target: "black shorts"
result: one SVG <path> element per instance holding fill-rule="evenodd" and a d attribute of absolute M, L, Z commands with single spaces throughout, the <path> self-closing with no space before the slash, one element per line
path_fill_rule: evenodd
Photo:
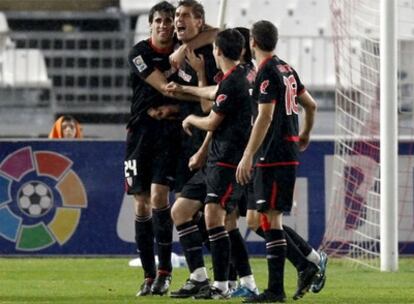
<path fill-rule="evenodd" d="M 264 212 L 270 209 L 285 212 L 290 212 L 292 207 L 294 189 L 296 177 L 296 172 L 297 166 L 277 166 L 273 167 L 256 167 L 254 174 L 254 195 L 258 212 Z"/>
<path fill-rule="evenodd" d="M 237 205 L 237 201 L 240 199 L 241 191 L 239 190 L 239 186 L 236 182 L 235 177 L 235 169 L 231 168 L 223 167 L 212 165 L 205 166 L 196 173 L 183 188 L 180 196 L 190 199 L 199 201 L 205 204 L 212 203 L 220 204 L 227 213 L 231 213 Z"/>
<path fill-rule="evenodd" d="M 178 129 L 152 128 L 147 128 L 143 127 L 129 130 L 127 137 L 127 146 L 124 166 L 126 182 L 126 189 L 128 194 L 138 194 L 150 191 L 151 184 L 159 184 L 172 187 L 175 179 L 174 178 L 178 154 L 175 146 L 178 138 Z"/>

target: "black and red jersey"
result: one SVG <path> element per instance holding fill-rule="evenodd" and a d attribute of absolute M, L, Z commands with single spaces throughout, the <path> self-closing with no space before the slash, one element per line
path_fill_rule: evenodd
<path fill-rule="evenodd" d="M 207 85 L 216 85 L 219 81 L 219 77 L 222 73 L 217 68 L 213 54 L 213 47 L 211 44 L 202 47 L 195 50 L 196 55 L 203 55 L 205 63 L 205 68 Z M 179 84 L 193 86 L 198 86 L 198 79 L 197 74 L 187 62 L 184 62 L 177 73 L 177 81 Z M 202 144 L 205 137 L 205 132 L 198 129 L 193 129 L 193 134 L 191 138 L 185 137 L 183 142 L 184 148 L 188 157 L 194 154 Z M 183 118 L 191 114 L 194 114 L 198 116 L 205 116 L 206 114 L 202 111 L 200 103 L 196 102 L 180 102 L 180 112 Z"/>
<path fill-rule="evenodd" d="M 151 43 L 151 39 L 147 39 L 139 42 L 132 48 L 128 56 L 128 62 L 131 72 L 130 77 L 133 94 L 132 93 L 131 115 L 127 127 L 130 128 L 142 121 L 148 121 L 152 119 L 146 113 L 149 108 L 159 106 L 163 104 L 174 103 L 174 100 L 165 97 L 158 91 L 146 82 L 145 79 L 156 69 L 163 73 L 168 81 L 174 80 L 173 78 L 177 70 L 170 66 L 169 57 L 174 48 L 162 49 L 158 49 Z"/>
<path fill-rule="evenodd" d="M 251 110 L 251 97 L 249 93 L 249 84 L 247 80 L 244 67 L 238 65 L 223 75 L 222 81 L 220 82 L 212 110 L 219 115 L 224 115 L 224 119 L 218 127 L 213 133 L 213 137 L 209 147 L 208 162 L 223 166 L 227 166 L 236 167 L 241 158 L 249 138 Z"/>
<path fill-rule="evenodd" d="M 256 155 L 257 162 L 257 166 L 269 166 L 294 165 L 298 164 L 298 147 L 299 135 L 298 116 L 299 112 L 297 100 L 298 96 L 305 92 L 305 88 L 301 82 L 295 70 L 287 63 L 275 56 L 266 59 L 258 68 L 255 85 L 253 92 L 253 98 L 258 104 L 273 103 L 275 106 L 272 121 L 264 140 Z"/>

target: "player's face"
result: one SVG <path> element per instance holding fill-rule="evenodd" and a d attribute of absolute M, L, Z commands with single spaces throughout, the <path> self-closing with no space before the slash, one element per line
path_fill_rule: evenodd
<path fill-rule="evenodd" d="M 63 121 L 62 124 L 62 134 L 63 138 L 75 138 L 76 136 L 76 129 L 75 122 L 71 121 Z"/>
<path fill-rule="evenodd" d="M 153 17 L 153 21 L 150 25 L 151 29 L 151 38 L 156 41 L 160 44 L 166 44 L 172 41 L 174 30 L 174 26 L 173 17 L 163 12 L 155 12 Z"/>
<path fill-rule="evenodd" d="M 180 6 L 176 9 L 175 18 L 175 29 L 177 34 L 177 38 L 181 41 L 186 42 L 197 36 L 201 29 L 203 25 L 202 19 L 195 17 L 192 11 L 192 7 Z"/>

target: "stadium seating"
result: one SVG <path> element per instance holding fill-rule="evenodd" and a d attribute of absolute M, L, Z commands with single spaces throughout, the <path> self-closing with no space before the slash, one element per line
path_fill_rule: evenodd
<path fill-rule="evenodd" d="M 43 54 L 37 49 L 16 49 L 14 44 L 10 38 L 7 20 L 4 13 L 0 12 L 0 62 L 1 66 L 0 77 L 0 87 L 12 87 L 19 88 L 23 87 L 28 88 L 51 88 L 51 81 L 48 79 L 45 61 Z"/>
<path fill-rule="evenodd" d="M 43 88 L 51 88 L 51 81 L 48 77 L 44 56 L 39 49 L 9 49 L 4 52 L 3 73 L 3 85 L 19 88 L 32 88 L 36 89 Z"/>
<path fill-rule="evenodd" d="M 136 43 L 140 41 L 149 37 L 149 29 L 148 14 L 143 14 L 139 15 L 136 22 L 134 38 L 134 43 Z"/>
<path fill-rule="evenodd" d="M 128 15 L 138 15 L 144 13 L 148 13 L 148 12 L 152 6 L 158 2 L 160 1 L 156 0 L 144 0 L 140 1 L 136 0 L 120 0 L 120 8 L 122 12 Z"/>

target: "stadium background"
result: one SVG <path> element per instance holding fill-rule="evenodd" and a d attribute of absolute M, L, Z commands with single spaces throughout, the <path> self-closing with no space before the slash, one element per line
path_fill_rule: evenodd
<path fill-rule="evenodd" d="M 130 90 L 128 84 L 127 53 L 134 42 L 147 37 L 148 32 L 146 11 L 157 1 L 122 0 L 118 1 L 58 1 L 46 0 L 4 1 L 0 2 L 0 68 L 0 254 L 129 254 L 134 252 L 131 203 L 123 193 L 122 167 L 126 120 L 128 115 Z M 286 220 L 316 247 L 320 245 L 325 229 L 329 200 L 335 132 L 335 64 L 329 0 L 304 0 L 290 1 L 268 0 L 228 0 L 226 26 L 249 26 L 257 19 L 269 19 L 277 24 L 281 35 L 277 53 L 296 68 L 308 89 L 317 100 L 319 105 L 312 145 L 303 155 L 295 197 L 297 208 Z M 31 217 L 24 213 L 17 204 L 19 191 L 25 183 L 39 179 L 50 186 L 55 195 L 56 203 L 53 210 L 43 216 Z M 62 113 L 72 113 L 82 124 L 87 140 L 80 142 L 55 142 L 44 140 L 55 118 Z M 68 172 L 72 172 L 80 194 L 75 198 L 77 214 L 65 212 L 72 207 L 60 186 Z M 208 24 L 216 25 L 219 0 L 204 0 Z M 241 225 L 251 250 L 257 254 L 264 253 L 264 248 Z M 38 164 L 62 161 L 62 172 L 54 173 Z M 69 228 L 58 224 L 69 219 L 73 222 Z M 405 112 L 412 110 L 410 103 L 401 105 Z M 413 244 L 412 233 L 402 241 Z M 408 148 L 401 148 L 402 155 L 410 153 Z M 414 248 L 407 246 L 407 253 L 412 253 Z M 401 119 L 413 119 L 401 115 Z M 97 227 L 93 233 L 89 227 Z"/>

